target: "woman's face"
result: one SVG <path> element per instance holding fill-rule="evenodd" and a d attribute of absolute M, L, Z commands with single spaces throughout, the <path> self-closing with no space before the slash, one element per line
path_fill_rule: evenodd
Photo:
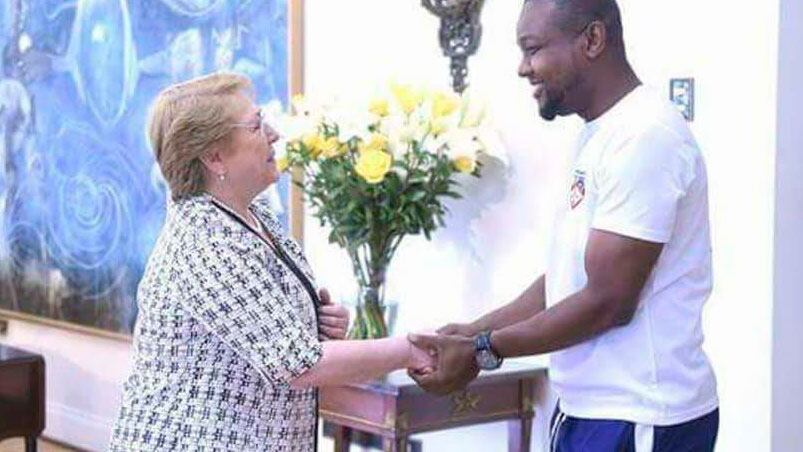
<path fill-rule="evenodd" d="M 227 149 L 223 153 L 222 158 L 227 172 L 225 181 L 239 192 L 255 196 L 277 181 L 279 176 L 274 157 L 273 143 L 277 141 L 279 136 L 268 124 L 264 123 L 258 107 L 249 99 L 245 96 L 238 96 L 238 102 L 241 106 L 230 137 L 224 145 Z"/>

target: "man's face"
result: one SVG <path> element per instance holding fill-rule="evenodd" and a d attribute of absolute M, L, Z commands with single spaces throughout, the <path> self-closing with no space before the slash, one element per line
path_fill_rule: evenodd
<path fill-rule="evenodd" d="M 533 95 L 538 103 L 540 115 L 547 120 L 552 120 L 557 116 L 569 115 L 577 112 L 576 91 L 579 80 L 576 36 L 560 29 L 557 25 L 555 7 L 551 1 L 533 0 L 525 3 L 520 16 L 517 29 L 518 44 L 522 52 L 522 59 L 518 71 L 520 77 L 527 78 L 534 89 Z"/>

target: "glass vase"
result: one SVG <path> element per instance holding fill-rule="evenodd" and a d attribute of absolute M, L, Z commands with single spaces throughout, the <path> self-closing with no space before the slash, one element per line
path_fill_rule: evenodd
<path fill-rule="evenodd" d="M 378 288 L 374 287 L 360 287 L 352 326 L 348 334 L 348 339 L 376 339 L 388 337 L 389 333 L 387 322 L 385 317 L 387 309 L 382 300 L 382 296 L 383 287 Z"/>

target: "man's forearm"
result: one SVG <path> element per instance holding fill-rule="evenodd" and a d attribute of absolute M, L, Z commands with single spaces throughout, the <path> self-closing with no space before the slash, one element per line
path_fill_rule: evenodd
<path fill-rule="evenodd" d="M 596 296 L 589 290 L 585 289 L 573 295 L 549 309 L 543 311 L 526 320 L 493 332 L 491 338 L 494 349 L 504 357 L 513 357 L 534 355 L 546 353 L 572 346 L 624 323 L 620 312 L 617 312 L 616 305 Z"/>
<path fill-rule="evenodd" d="M 491 312 L 471 323 L 471 327 L 475 334 L 482 331 L 497 330 L 513 325 L 531 317 L 544 310 L 545 306 L 545 276 L 542 275 L 514 300 L 506 305 Z"/>

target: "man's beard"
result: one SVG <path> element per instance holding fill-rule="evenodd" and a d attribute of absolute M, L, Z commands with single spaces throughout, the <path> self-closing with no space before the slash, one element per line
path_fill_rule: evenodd
<path fill-rule="evenodd" d="M 555 119 L 561 111 L 561 99 L 551 96 L 547 92 L 546 98 L 546 102 L 542 105 L 539 106 L 539 114 L 543 119 L 547 121 L 551 121 Z"/>
<path fill-rule="evenodd" d="M 576 92 L 581 83 L 579 77 L 573 77 L 564 87 L 557 90 L 552 91 L 548 89 L 544 91 L 544 97 L 545 101 L 543 105 L 539 104 L 539 113 L 542 118 L 547 121 L 552 121 L 558 116 L 567 116 L 575 113 L 575 110 L 567 105 L 567 101 L 570 92 Z"/>
<path fill-rule="evenodd" d="M 542 118 L 547 121 L 552 121 L 557 117 L 559 108 L 557 104 L 551 102 L 539 108 L 539 113 Z"/>

